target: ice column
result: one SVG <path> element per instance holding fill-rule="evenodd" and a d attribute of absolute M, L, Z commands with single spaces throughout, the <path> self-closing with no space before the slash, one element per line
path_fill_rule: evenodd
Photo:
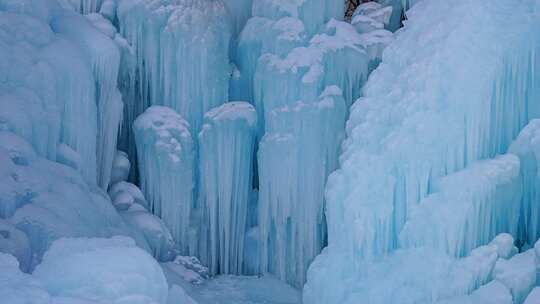
<path fill-rule="evenodd" d="M 178 114 L 170 108 L 159 106 L 152 106 L 136 119 L 133 129 L 137 146 L 141 189 L 150 205 L 149 206 L 150 211 L 162 219 L 168 227 L 175 240 L 179 245 L 183 254 L 189 254 L 190 244 L 190 218 L 193 206 L 193 141 L 191 136 L 189 124 Z"/>
<path fill-rule="evenodd" d="M 333 86 L 326 89 L 318 99 L 301 101 L 274 109 L 268 116 L 266 133 L 261 141 L 258 154 L 259 170 L 259 228 L 262 245 L 261 250 L 261 272 L 271 272 L 297 286 L 303 284 L 308 265 L 320 251 L 326 242 L 326 229 L 323 211 L 324 203 L 324 186 L 328 175 L 336 166 L 340 143 L 342 138 L 345 119 L 345 104 L 339 88 Z"/>
<path fill-rule="evenodd" d="M 199 206 L 202 217 L 200 251 L 201 261 L 207 265 L 212 274 L 221 273 L 241 274 L 244 255 L 244 241 L 246 237 L 248 207 L 252 185 L 253 154 L 257 127 L 256 121 L 257 117 L 255 110 L 249 103 L 241 102 L 229 102 L 206 113 L 205 122 L 199 135 L 199 147 L 200 151 L 199 168 Z"/>

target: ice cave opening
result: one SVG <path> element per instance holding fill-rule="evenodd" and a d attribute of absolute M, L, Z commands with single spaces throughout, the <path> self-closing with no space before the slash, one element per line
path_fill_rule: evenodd
<path fill-rule="evenodd" d="M 0 0 L 0 303 L 79 304 L 540 304 L 540 0 Z"/>

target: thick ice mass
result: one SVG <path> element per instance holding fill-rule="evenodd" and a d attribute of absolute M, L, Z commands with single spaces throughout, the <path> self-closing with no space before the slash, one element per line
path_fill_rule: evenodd
<path fill-rule="evenodd" d="M 154 106 L 149 108 L 134 121 L 133 129 L 136 141 L 141 189 L 149 203 L 149 210 L 163 220 L 169 228 L 175 240 L 179 245 L 182 253 L 187 254 L 196 247 L 190 242 L 190 221 L 192 210 L 194 206 L 193 190 L 194 172 L 194 146 L 189 123 L 173 110 L 162 106 Z"/>
<path fill-rule="evenodd" d="M 364 280 L 366 266 L 384 259 L 400 246 L 400 232 L 404 243 L 434 244 L 448 254 L 466 255 L 476 246 L 483 244 L 498 231 L 510 232 L 518 239 L 516 221 L 520 221 L 520 193 L 530 193 L 531 186 L 521 186 L 518 159 L 514 156 L 485 160 L 504 153 L 528 121 L 540 114 L 537 101 L 540 96 L 539 63 L 536 59 L 540 46 L 538 4 L 533 1 L 508 2 L 452 1 L 420 1 L 408 11 L 405 26 L 396 33 L 395 40 L 385 49 L 382 62 L 371 75 L 363 90 L 363 96 L 352 106 L 338 171 L 332 174 L 326 187 L 328 235 L 329 247 L 313 264 L 308 276 L 308 288 L 303 292 L 309 303 L 346 303 L 345 298 L 360 300 L 363 296 L 356 293 L 356 280 Z M 482 179 L 473 177 L 479 162 L 499 164 L 500 169 L 485 168 Z M 325 295 L 322 287 L 337 281 L 345 283 Z M 443 188 L 450 187 L 453 182 L 457 191 L 449 190 L 450 196 L 439 193 Z M 479 204 L 493 209 L 463 209 L 459 206 L 475 207 Z M 464 181 L 471 190 L 462 192 Z M 450 197 L 446 211 L 442 202 Z M 464 220 L 463 214 L 469 214 L 470 220 Z M 426 226 L 414 221 L 426 221 Z"/>

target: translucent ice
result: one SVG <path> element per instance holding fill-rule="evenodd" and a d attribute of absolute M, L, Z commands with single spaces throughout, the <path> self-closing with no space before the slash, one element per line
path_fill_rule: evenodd
<path fill-rule="evenodd" d="M 245 102 L 230 102 L 211 110 L 205 114 L 205 122 L 199 135 L 199 201 L 198 205 L 201 210 L 201 229 L 200 254 L 202 262 L 209 266 L 211 274 L 222 273 L 242 274 L 244 251 L 244 242 L 246 237 L 248 208 L 252 185 L 253 163 L 253 157 L 257 127 L 257 115 L 253 106 Z"/>

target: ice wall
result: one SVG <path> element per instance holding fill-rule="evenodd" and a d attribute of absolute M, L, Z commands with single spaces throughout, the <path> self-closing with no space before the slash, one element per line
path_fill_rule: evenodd
<path fill-rule="evenodd" d="M 229 62 L 229 45 L 231 33 L 229 18 L 224 5 L 221 1 L 208 1 L 162 0 L 158 1 L 142 0 L 137 1 L 127 0 L 120 0 L 118 4 L 118 16 L 120 32 L 127 40 L 133 49 L 133 57 L 128 59 L 121 69 L 121 88 L 126 105 L 124 128 L 129 130 L 135 118 L 151 105 L 163 105 L 173 108 L 189 122 L 193 130 L 193 134 L 197 134 L 203 122 L 204 113 L 228 100 L 229 80 L 231 70 Z M 121 141 L 121 148 L 126 149 L 133 145 L 133 139 L 127 131 Z M 127 151 L 132 158 L 135 151 Z"/>
<path fill-rule="evenodd" d="M 11 131 L 23 137 L 30 142 L 41 156 L 54 160 L 61 158 L 59 146 L 66 145 L 78 154 L 80 169 L 86 180 L 92 183 L 96 182 L 96 137 L 97 109 L 95 101 L 94 78 L 85 57 L 73 42 L 54 32 L 49 25 L 47 15 L 36 7 L 23 3 L 17 5 L 4 1 L 0 3 L 0 26 L 5 34 L 0 39 L 0 65 L 2 72 L 2 81 L 0 81 L 1 129 Z"/>
<path fill-rule="evenodd" d="M 200 153 L 199 166 L 199 206 L 201 215 L 200 256 L 203 263 L 208 266 L 211 274 L 223 273 L 242 274 L 244 254 L 244 244 L 246 236 L 248 209 L 252 185 L 253 163 L 253 157 L 257 127 L 257 115 L 253 106 L 245 102 L 230 102 L 211 110 L 205 114 L 205 122 L 198 137 Z"/>
<path fill-rule="evenodd" d="M 359 258 L 372 256 L 386 252 L 395 246 L 397 233 L 401 230 L 410 208 L 429 193 L 430 185 L 439 178 L 469 165 L 472 161 L 504 152 L 522 127 L 538 112 L 537 105 L 531 101 L 539 94 L 535 67 L 532 55 L 539 46 L 534 34 L 536 23 L 525 3 L 503 18 L 500 12 L 506 9 L 504 4 L 489 6 L 476 1 L 466 1 L 449 4 L 438 1 L 426 1 L 409 11 L 409 24 L 397 36 L 397 40 L 386 49 L 383 62 L 367 84 L 364 97 L 358 100 L 353 107 L 347 130 L 348 136 L 341 159 L 341 168 L 332 177 L 327 187 L 329 203 L 328 216 L 333 218 L 329 234 L 337 236 L 334 241 L 346 247 Z M 478 24 L 471 11 L 475 8 L 482 8 L 482 16 L 493 15 L 489 24 Z M 422 48 L 417 47 L 409 54 L 404 54 L 403 49 L 413 49 L 407 44 L 418 39 L 425 39 Z M 476 35 L 468 28 L 478 28 L 482 38 L 474 39 L 469 35 Z M 442 16 L 433 15 L 442 8 L 449 10 Z M 502 44 L 500 48 L 488 47 L 491 42 Z M 338 223 L 355 223 L 356 229 Z M 453 26 L 467 21 L 467 26 Z M 397 81 L 408 76 L 407 82 Z M 434 26 L 444 21 L 446 26 Z M 445 68 L 449 73 L 438 73 Z M 373 172 L 377 172 L 377 178 L 373 178 Z M 466 49 L 458 47 L 465 44 Z"/>
<path fill-rule="evenodd" d="M 330 177 L 326 187 L 328 234 L 329 245 L 325 255 L 310 274 L 308 281 L 318 282 L 316 290 L 336 282 L 350 282 L 364 275 L 363 266 L 371 260 L 379 260 L 398 247 L 398 235 L 420 201 L 433 192 L 433 187 L 443 177 L 468 167 L 475 161 L 504 153 L 524 125 L 539 114 L 538 98 L 540 94 L 539 62 L 535 59 L 540 47 L 538 8 L 535 1 L 522 1 L 518 3 L 471 1 L 445 1 L 433 0 L 420 2 L 407 12 L 408 19 L 404 28 L 397 32 L 395 41 L 386 48 L 380 65 L 371 75 L 363 91 L 365 96 L 354 102 L 347 126 L 347 136 L 340 159 L 340 168 Z M 320 303 L 343 303 L 340 299 L 345 292 L 354 292 L 353 284 L 345 283 L 345 287 Z M 338 260 L 346 266 L 332 278 L 329 274 Z M 472 221 L 480 221 L 481 217 L 474 217 Z"/>
<path fill-rule="evenodd" d="M 520 240 L 524 243 L 532 244 L 540 238 L 540 213 L 539 215 L 540 191 L 539 164 L 540 154 L 540 120 L 534 119 L 522 130 L 517 138 L 511 145 L 508 151 L 518 156 L 521 162 L 521 176 L 523 187 L 523 194 L 521 202 L 519 233 Z"/>
<path fill-rule="evenodd" d="M 262 55 L 258 61 L 254 79 L 254 103 L 259 115 L 259 133 L 264 135 L 261 140 L 258 155 L 259 191 L 259 228 L 262 245 L 260 272 L 271 272 L 300 287 L 305 280 L 305 273 L 309 264 L 326 243 L 326 225 L 323 213 L 324 203 L 324 187 L 328 174 L 336 168 L 340 145 L 343 135 L 348 105 L 360 94 L 360 89 L 370 71 L 371 56 L 370 49 L 373 45 L 370 38 L 372 34 L 360 35 L 350 24 L 334 20 L 325 25 L 317 35 L 313 36 L 307 45 L 294 48 L 284 56 L 267 53 Z M 387 42 L 391 35 L 388 31 Z"/>
<path fill-rule="evenodd" d="M 170 230 L 182 253 L 187 254 L 196 247 L 190 242 L 190 219 L 194 205 L 194 148 L 189 123 L 173 110 L 162 106 L 152 106 L 136 119 L 133 126 L 137 147 L 141 188 L 149 204 L 149 210 L 163 220 Z"/>
<path fill-rule="evenodd" d="M 486 244 L 499 233 L 506 232 L 516 237 L 521 206 L 522 188 L 519 158 L 511 154 L 507 154 L 494 159 L 477 161 L 464 169 L 444 177 L 438 180 L 430 186 L 430 194 L 411 209 L 406 222 L 399 236 L 399 246 L 404 248 L 415 247 L 424 247 L 442 251 L 454 256 L 464 256 L 476 247 Z"/>

